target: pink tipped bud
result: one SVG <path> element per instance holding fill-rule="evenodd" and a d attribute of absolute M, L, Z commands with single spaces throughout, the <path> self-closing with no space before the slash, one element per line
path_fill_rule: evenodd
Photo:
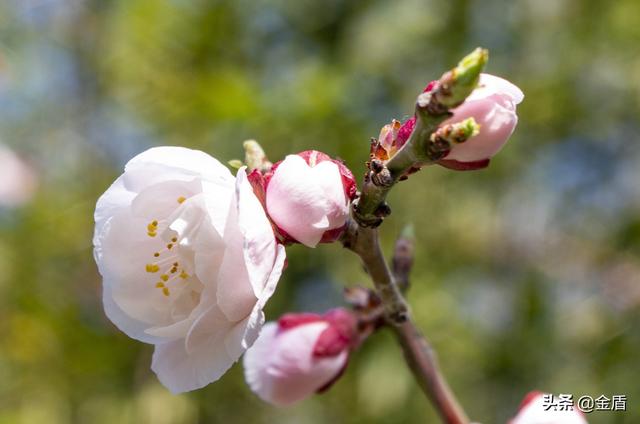
<path fill-rule="evenodd" d="M 479 167 L 472 165 L 486 161 L 488 165 L 488 160 L 492 157 L 504 146 L 514 130 L 518 121 L 516 107 L 525 97 L 518 87 L 506 80 L 489 74 L 481 74 L 478 86 L 462 105 L 453 110 L 454 116 L 441 125 L 458 122 L 468 118 L 474 118 L 480 128 L 479 133 L 465 142 L 453 145 L 448 155 L 441 161 L 441 165 L 455 169 L 475 169 Z"/>
<path fill-rule="evenodd" d="M 337 240 L 344 230 L 349 212 L 349 202 L 355 197 L 356 189 L 355 178 L 351 172 L 342 162 L 333 159 L 320 151 L 311 150 L 288 156 L 284 160 L 274 164 L 270 172 L 264 176 L 267 212 L 285 241 L 298 242 L 313 248 L 320 242 L 331 242 Z"/>
<path fill-rule="evenodd" d="M 494 156 L 504 145 L 514 130 L 518 120 L 516 112 L 516 107 L 524 98 L 522 91 L 516 86 L 508 81 L 499 77 L 482 73 L 480 77 L 478 86 L 467 98 L 463 104 L 452 110 L 453 116 L 441 124 L 442 126 L 459 122 L 472 117 L 480 127 L 478 134 L 463 143 L 452 145 L 451 150 L 438 164 L 454 170 L 471 170 L 483 168 L 488 166 L 490 158 Z M 403 124 L 398 131 L 397 144 L 398 148 L 405 144 L 409 138 L 415 126 L 416 118 L 412 117 Z M 432 81 L 423 92 L 428 92 L 434 87 L 436 82 Z"/>
<path fill-rule="evenodd" d="M 567 410 L 563 407 L 558 407 L 558 400 L 550 395 L 535 391 L 527 394 L 521 404 L 517 416 L 510 421 L 509 424 L 588 424 L 582 413 L 577 410 L 575 406 L 570 409 L 574 410 Z"/>
<path fill-rule="evenodd" d="M 353 345 L 356 334 L 356 318 L 346 309 L 335 309 L 323 315 L 306 313 L 300 314 L 285 314 L 277 323 L 271 322 L 267 323 L 253 346 L 244 355 L 245 379 L 253 391 L 265 401 L 278 406 L 286 406 L 304 399 L 317 392 L 324 391 L 339 378 L 347 364 L 350 350 Z"/>

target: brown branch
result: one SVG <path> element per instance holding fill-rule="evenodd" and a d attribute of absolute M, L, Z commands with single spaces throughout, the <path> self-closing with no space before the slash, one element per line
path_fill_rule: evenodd
<path fill-rule="evenodd" d="M 430 399 L 444 423 L 453 424 L 469 424 L 469 419 L 455 397 L 439 368 L 435 352 L 427 341 L 412 321 L 408 319 L 405 323 L 391 326 L 402 348 L 406 360 L 418 383 L 423 391 Z"/>
<path fill-rule="evenodd" d="M 351 221 L 343 239 L 343 245 L 358 254 L 361 258 L 377 290 L 385 310 L 386 321 L 393 330 L 402 348 L 407 362 L 422 390 L 432 402 L 444 422 L 448 424 L 468 424 L 469 420 L 450 389 L 439 369 L 435 355 L 433 350 L 411 320 L 406 302 L 393 277 L 380 248 L 377 230 L 373 228 L 361 227 Z"/>

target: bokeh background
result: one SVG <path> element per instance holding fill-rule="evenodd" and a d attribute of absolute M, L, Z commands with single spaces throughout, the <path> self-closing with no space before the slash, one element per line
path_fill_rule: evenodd
<path fill-rule="evenodd" d="M 100 300 L 101 283 L 91 253 L 94 203 L 133 155 L 154 145 L 180 145 L 205 150 L 223 161 L 242 157 L 241 141 L 258 138 L 274 161 L 291 152 L 316 148 L 343 159 L 361 176 L 369 141 L 390 118 L 407 119 L 418 91 L 477 45 L 491 49 L 489 72 L 510 78 L 527 96 L 519 108 L 520 123 L 513 138 L 488 169 L 470 174 L 429 167 L 395 189 L 389 200 L 394 212 L 382 228 L 386 252 L 407 221 L 416 227 L 416 262 L 409 297 L 417 321 L 437 349 L 443 370 L 474 421 L 505 423 L 529 389 L 596 396 L 627 395 L 627 413 L 599 412 L 587 416 L 592 423 L 640 423 L 640 152 L 638 119 L 640 110 L 640 2 L 636 0 L 362 0 L 235 0 L 1 0 L 0 5 L 0 142 L 4 146 L 0 154 L 0 352 L 0 423 L 437 423 L 436 416 L 403 364 L 400 350 L 386 330 L 375 335 L 354 355 L 345 376 L 327 393 L 285 410 L 261 403 L 245 386 L 240 365 L 203 390 L 179 396 L 169 395 L 149 369 L 152 347 L 127 338 L 105 319 Z M 340 304 L 343 285 L 369 284 L 356 258 L 335 244 L 312 249 L 289 247 L 289 266 L 266 312 L 271 320 L 286 311 L 321 310 Z"/>

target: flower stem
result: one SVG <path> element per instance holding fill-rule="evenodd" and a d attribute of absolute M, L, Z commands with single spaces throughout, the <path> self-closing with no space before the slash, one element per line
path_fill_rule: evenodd
<path fill-rule="evenodd" d="M 407 304 L 388 266 L 380 247 L 377 229 L 359 226 L 352 220 L 343 238 L 343 245 L 360 256 L 379 294 L 386 312 L 386 320 L 394 332 L 403 350 L 406 361 L 423 391 L 431 401 L 441 417 L 443 422 L 449 424 L 468 424 L 469 420 L 453 394 L 439 368 L 435 353 L 428 342 L 423 336 L 411 320 Z"/>
<path fill-rule="evenodd" d="M 427 340 L 410 319 L 403 323 L 392 327 L 403 350 L 406 361 L 423 391 L 430 399 L 445 424 L 469 424 L 469 419 L 455 397 L 439 368 L 435 352 Z"/>

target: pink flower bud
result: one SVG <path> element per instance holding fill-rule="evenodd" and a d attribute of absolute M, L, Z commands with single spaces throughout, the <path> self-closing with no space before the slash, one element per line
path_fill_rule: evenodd
<path fill-rule="evenodd" d="M 288 155 L 284 160 L 274 164 L 270 172 L 264 176 L 267 212 L 285 241 L 298 242 L 313 248 L 320 242 L 333 242 L 343 233 L 349 212 L 349 202 L 355 197 L 356 185 L 353 174 L 342 162 L 332 159 L 326 154 L 314 150 L 310 150 L 293 155 Z"/>
<path fill-rule="evenodd" d="M 463 104 L 453 110 L 453 116 L 441 125 L 455 123 L 471 117 L 479 124 L 480 128 L 479 134 L 460 144 L 453 145 L 450 151 L 438 164 L 455 170 L 469 170 L 483 168 L 488 166 L 490 158 L 500 150 L 513 132 L 517 123 L 516 105 L 520 103 L 524 97 L 523 93 L 517 86 L 502 78 L 488 74 L 481 74 L 478 86 L 466 100 Z M 401 146 L 408 140 L 415 125 L 415 116 L 404 123 L 398 132 L 398 145 Z M 425 92 L 430 91 L 435 85 L 433 81 L 426 87 Z"/>
<path fill-rule="evenodd" d="M 278 406 L 286 406 L 307 398 L 314 393 L 326 390 L 339 378 L 347 365 L 350 349 L 353 345 L 356 334 L 356 320 L 350 312 L 344 309 L 334 309 L 322 315 L 308 313 L 283 315 L 277 323 L 271 322 L 267 323 L 253 346 L 244 355 L 245 379 L 253 391 L 265 401 Z"/>
<path fill-rule="evenodd" d="M 556 397 L 545 400 L 545 396 L 552 396 L 546 395 L 540 392 L 535 391 L 529 393 L 524 399 L 521 404 L 517 416 L 510 421 L 509 424 L 588 424 L 582 413 L 573 407 L 574 410 L 560 410 L 565 408 L 553 405 L 558 405 L 558 398 Z"/>

